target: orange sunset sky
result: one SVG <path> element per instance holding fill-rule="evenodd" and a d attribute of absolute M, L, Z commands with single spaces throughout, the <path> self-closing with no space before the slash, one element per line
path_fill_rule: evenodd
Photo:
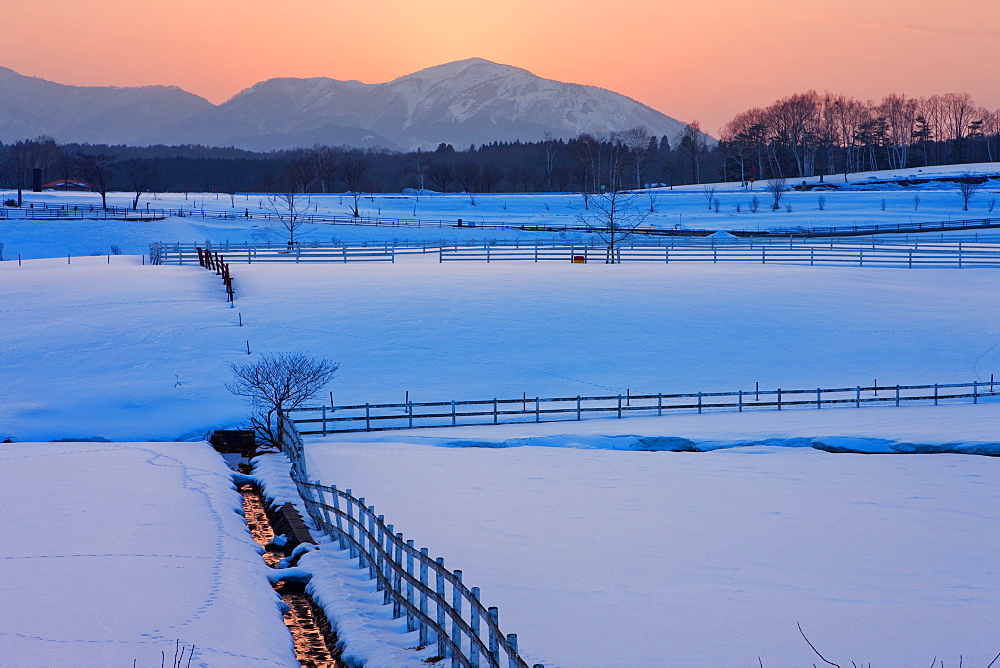
<path fill-rule="evenodd" d="M 365 2 L 313 0 L 2 0 L 3 33 L 0 37 L 0 64 L 25 74 L 69 84 L 126 86 L 170 83 L 219 103 L 257 81 L 275 77 L 329 77 L 379 83 L 433 65 L 476 56 L 521 67 L 548 78 L 595 85 L 621 92 L 683 121 L 698 119 L 711 134 L 736 113 L 809 88 L 839 92 L 865 99 L 896 91 L 915 96 L 966 91 L 982 106 L 1000 108 L 1000 0 L 689 0 L 624 0 L 595 2 L 591 0 L 369 0 Z"/>

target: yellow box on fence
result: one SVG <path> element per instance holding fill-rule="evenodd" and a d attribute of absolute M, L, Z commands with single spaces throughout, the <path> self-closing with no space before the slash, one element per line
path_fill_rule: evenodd
<path fill-rule="evenodd" d="M 587 261 L 586 256 L 582 255 L 574 255 L 572 258 L 572 263 L 586 263 Z"/>

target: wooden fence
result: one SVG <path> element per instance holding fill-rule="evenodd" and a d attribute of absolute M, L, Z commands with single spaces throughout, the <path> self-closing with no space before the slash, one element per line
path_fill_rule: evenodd
<path fill-rule="evenodd" d="M 807 239 L 752 239 L 672 238 L 634 239 L 615 248 L 615 261 L 688 262 L 724 262 L 777 263 L 822 266 L 832 265 L 913 267 L 1000 267 L 1000 243 L 866 241 L 835 242 L 832 238 L 825 242 Z M 319 243 L 287 245 L 216 244 L 204 250 L 224 254 L 227 262 L 247 263 L 264 262 L 395 262 L 397 255 L 436 253 L 439 261 L 519 261 L 603 262 L 609 255 L 608 247 L 594 243 L 568 243 L 562 240 L 531 242 L 448 243 L 392 244 L 354 246 L 334 243 Z M 199 261 L 197 244 L 163 243 L 151 244 L 150 255 L 154 264 L 184 264 Z"/>
<path fill-rule="evenodd" d="M 210 270 L 215 271 L 216 275 L 220 276 L 227 293 L 227 301 L 231 303 L 235 301 L 235 294 L 232 277 L 229 265 L 220 254 L 198 248 L 197 250 L 199 263 L 202 267 Z"/>
<path fill-rule="evenodd" d="M 397 253 L 423 252 L 415 248 L 401 249 L 393 245 L 348 246 L 337 244 L 318 244 L 310 246 L 295 244 L 290 247 L 286 244 L 267 246 L 227 244 L 218 244 L 202 249 L 208 252 L 224 253 L 226 261 L 251 264 L 265 262 L 318 262 L 323 263 L 346 262 L 394 262 Z M 165 243 L 157 242 L 150 246 L 150 256 L 154 264 L 186 264 L 198 261 L 198 252 L 202 248 L 195 244 Z"/>
<path fill-rule="evenodd" d="M 479 587 L 467 588 L 462 579 L 462 571 L 446 569 L 443 558 L 430 558 L 428 548 L 416 548 L 413 540 L 406 540 L 363 498 L 354 497 L 350 489 L 344 491 L 309 480 L 302 442 L 293 424 L 281 416 L 283 449 L 292 461 L 292 477 L 309 515 L 317 527 L 358 561 L 360 569 L 367 569 L 386 605 L 392 605 L 393 619 L 406 618 L 407 631 L 418 631 L 420 646 L 436 645 L 437 656 L 451 659 L 451 666 L 466 668 L 501 668 L 506 657 L 507 668 L 528 668 L 519 653 L 516 633 L 505 635 L 500 630 L 498 609 L 481 604 Z M 543 668 L 541 664 L 534 664 L 533 668 Z"/>
<path fill-rule="evenodd" d="M 934 248 L 899 245 L 880 245 L 876 247 L 840 245 L 836 246 L 799 244 L 795 247 L 739 244 L 668 247 L 620 246 L 616 248 L 572 245 L 517 248 L 486 246 L 479 248 L 460 247 L 456 248 L 442 247 L 439 251 L 439 262 L 454 261 L 477 261 L 492 262 L 512 260 L 528 261 L 597 262 L 613 261 L 618 262 L 650 261 L 668 264 L 672 262 L 739 262 L 764 264 L 775 263 L 815 266 L 841 265 L 895 267 L 949 267 L 953 268 L 1000 267 L 1000 246 L 970 246 L 961 242 L 948 247 L 938 244 Z"/>
<path fill-rule="evenodd" d="M 990 381 L 954 384 L 900 385 L 878 385 L 831 388 L 654 394 L 559 397 L 530 397 L 460 401 L 363 404 L 296 408 L 288 416 L 302 435 L 323 435 L 337 433 L 536 422 L 577 421 L 592 417 L 614 417 L 662 416 L 666 413 L 702 413 L 708 411 L 742 411 L 763 408 L 781 410 L 830 406 L 860 407 L 868 404 L 899 405 L 903 402 L 922 402 L 928 404 L 966 400 L 978 403 L 981 398 L 995 396 L 992 374 Z"/>
<path fill-rule="evenodd" d="M 54 204 L 42 202 L 40 203 L 28 203 L 22 207 L 0 207 L 0 219 L 61 220 L 106 219 L 145 221 L 162 219 L 171 216 L 191 215 L 180 209 L 150 209 L 148 206 L 134 210 L 127 207 L 112 206 L 104 207 L 93 204 Z"/>
<path fill-rule="evenodd" d="M 882 223 L 866 225 L 860 225 L 802 228 L 774 228 L 767 230 L 766 234 L 774 235 L 815 236 L 847 236 L 909 232 L 925 232 L 988 228 L 1000 226 L 1000 218 L 985 218 L 983 219 L 969 219 L 927 222 L 891 223 Z M 757 233 L 749 231 L 741 231 L 733 234 L 753 235 Z"/>

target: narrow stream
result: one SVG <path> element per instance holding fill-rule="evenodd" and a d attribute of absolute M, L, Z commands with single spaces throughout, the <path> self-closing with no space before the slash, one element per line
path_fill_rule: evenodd
<path fill-rule="evenodd" d="M 293 638 L 296 656 L 301 666 L 319 668 L 342 668 L 344 664 L 338 661 L 339 653 L 336 647 L 336 639 L 324 614 L 306 593 L 302 584 L 282 582 L 274 587 L 290 610 L 284 614 L 285 624 Z M 242 485 L 239 490 L 243 496 L 243 504 L 247 523 L 254 539 L 265 548 L 274 539 L 274 533 L 266 514 L 262 497 L 251 485 Z M 272 549 L 266 551 L 263 557 L 268 566 L 274 568 L 285 555 Z"/>

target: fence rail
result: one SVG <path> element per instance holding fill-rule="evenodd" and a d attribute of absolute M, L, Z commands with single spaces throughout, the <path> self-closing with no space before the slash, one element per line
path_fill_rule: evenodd
<path fill-rule="evenodd" d="M 615 261 L 692 262 L 722 262 L 781 263 L 807 265 L 835 265 L 917 267 L 1000 267 L 1000 244 L 992 243 L 898 241 L 872 240 L 866 242 L 799 239 L 750 239 L 672 238 L 636 239 L 616 247 Z M 285 244 L 275 245 L 215 244 L 204 249 L 224 254 L 227 262 L 245 263 L 264 262 L 395 262 L 397 256 L 436 253 L 440 262 L 453 261 L 602 261 L 608 257 L 608 247 L 595 243 L 568 243 L 563 240 L 540 240 L 532 242 L 513 241 L 509 242 L 469 243 L 436 242 L 432 243 L 346 245 L 337 243 Z M 199 244 L 159 243 L 151 244 L 150 255 L 154 264 L 191 264 L 198 260 Z"/>
<path fill-rule="evenodd" d="M 996 396 L 992 374 L 990 381 L 952 384 L 902 385 L 878 385 L 832 388 L 762 390 L 688 393 L 559 397 L 527 397 L 504 399 L 342 405 L 298 408 L 288 412 L 289 418 L 302 435 L 323 435 L 337 433 L 536 422 L 577 421 L 591 417 L 662 416 L 665 412 L 698 413 L 709 411 L 737 411 L 765 408 L 781 410 L 800 407 L 847 406 L 860 407 L 867 404 L 890 404 L 898 406 L 903 402 L 922 402 L 937 405 L 941 402 L 970 399 L 977 404 L 981 398 Z"/>
<path fill-rule="evenodd" d="M 481 603 L 479 587 L 467 588 L 462 579 L 462 571 L 446 569 L 443 558 L 430 558 L 428 548 L 416 548 L 413 540 L 406 540 L 363 498 L 354 497 L 350 489 L 343 491 L 308 479 L 304 449 L 296 427 L 282 416 L 281 425 L 283 446 L 292 463 L 292 477 L 309 515 L 317 527 L 359 562 L 359 568 L 367 569 L 386 605 L 392 605 L 393 619 L 405 617 L 408 631 L 418 631 L 420 646 L 436 645 L 438 657 L 450 658 L 452 667 L 472 668 L 489 667 L 527 668 L 527 664 L 519 654 L 516 634 L 504 635 L 499 626 L 499 613 L 497 607 L 486 607 Z M 542 668 L 541 664 L 534 664 L 533 668 Z"/>

